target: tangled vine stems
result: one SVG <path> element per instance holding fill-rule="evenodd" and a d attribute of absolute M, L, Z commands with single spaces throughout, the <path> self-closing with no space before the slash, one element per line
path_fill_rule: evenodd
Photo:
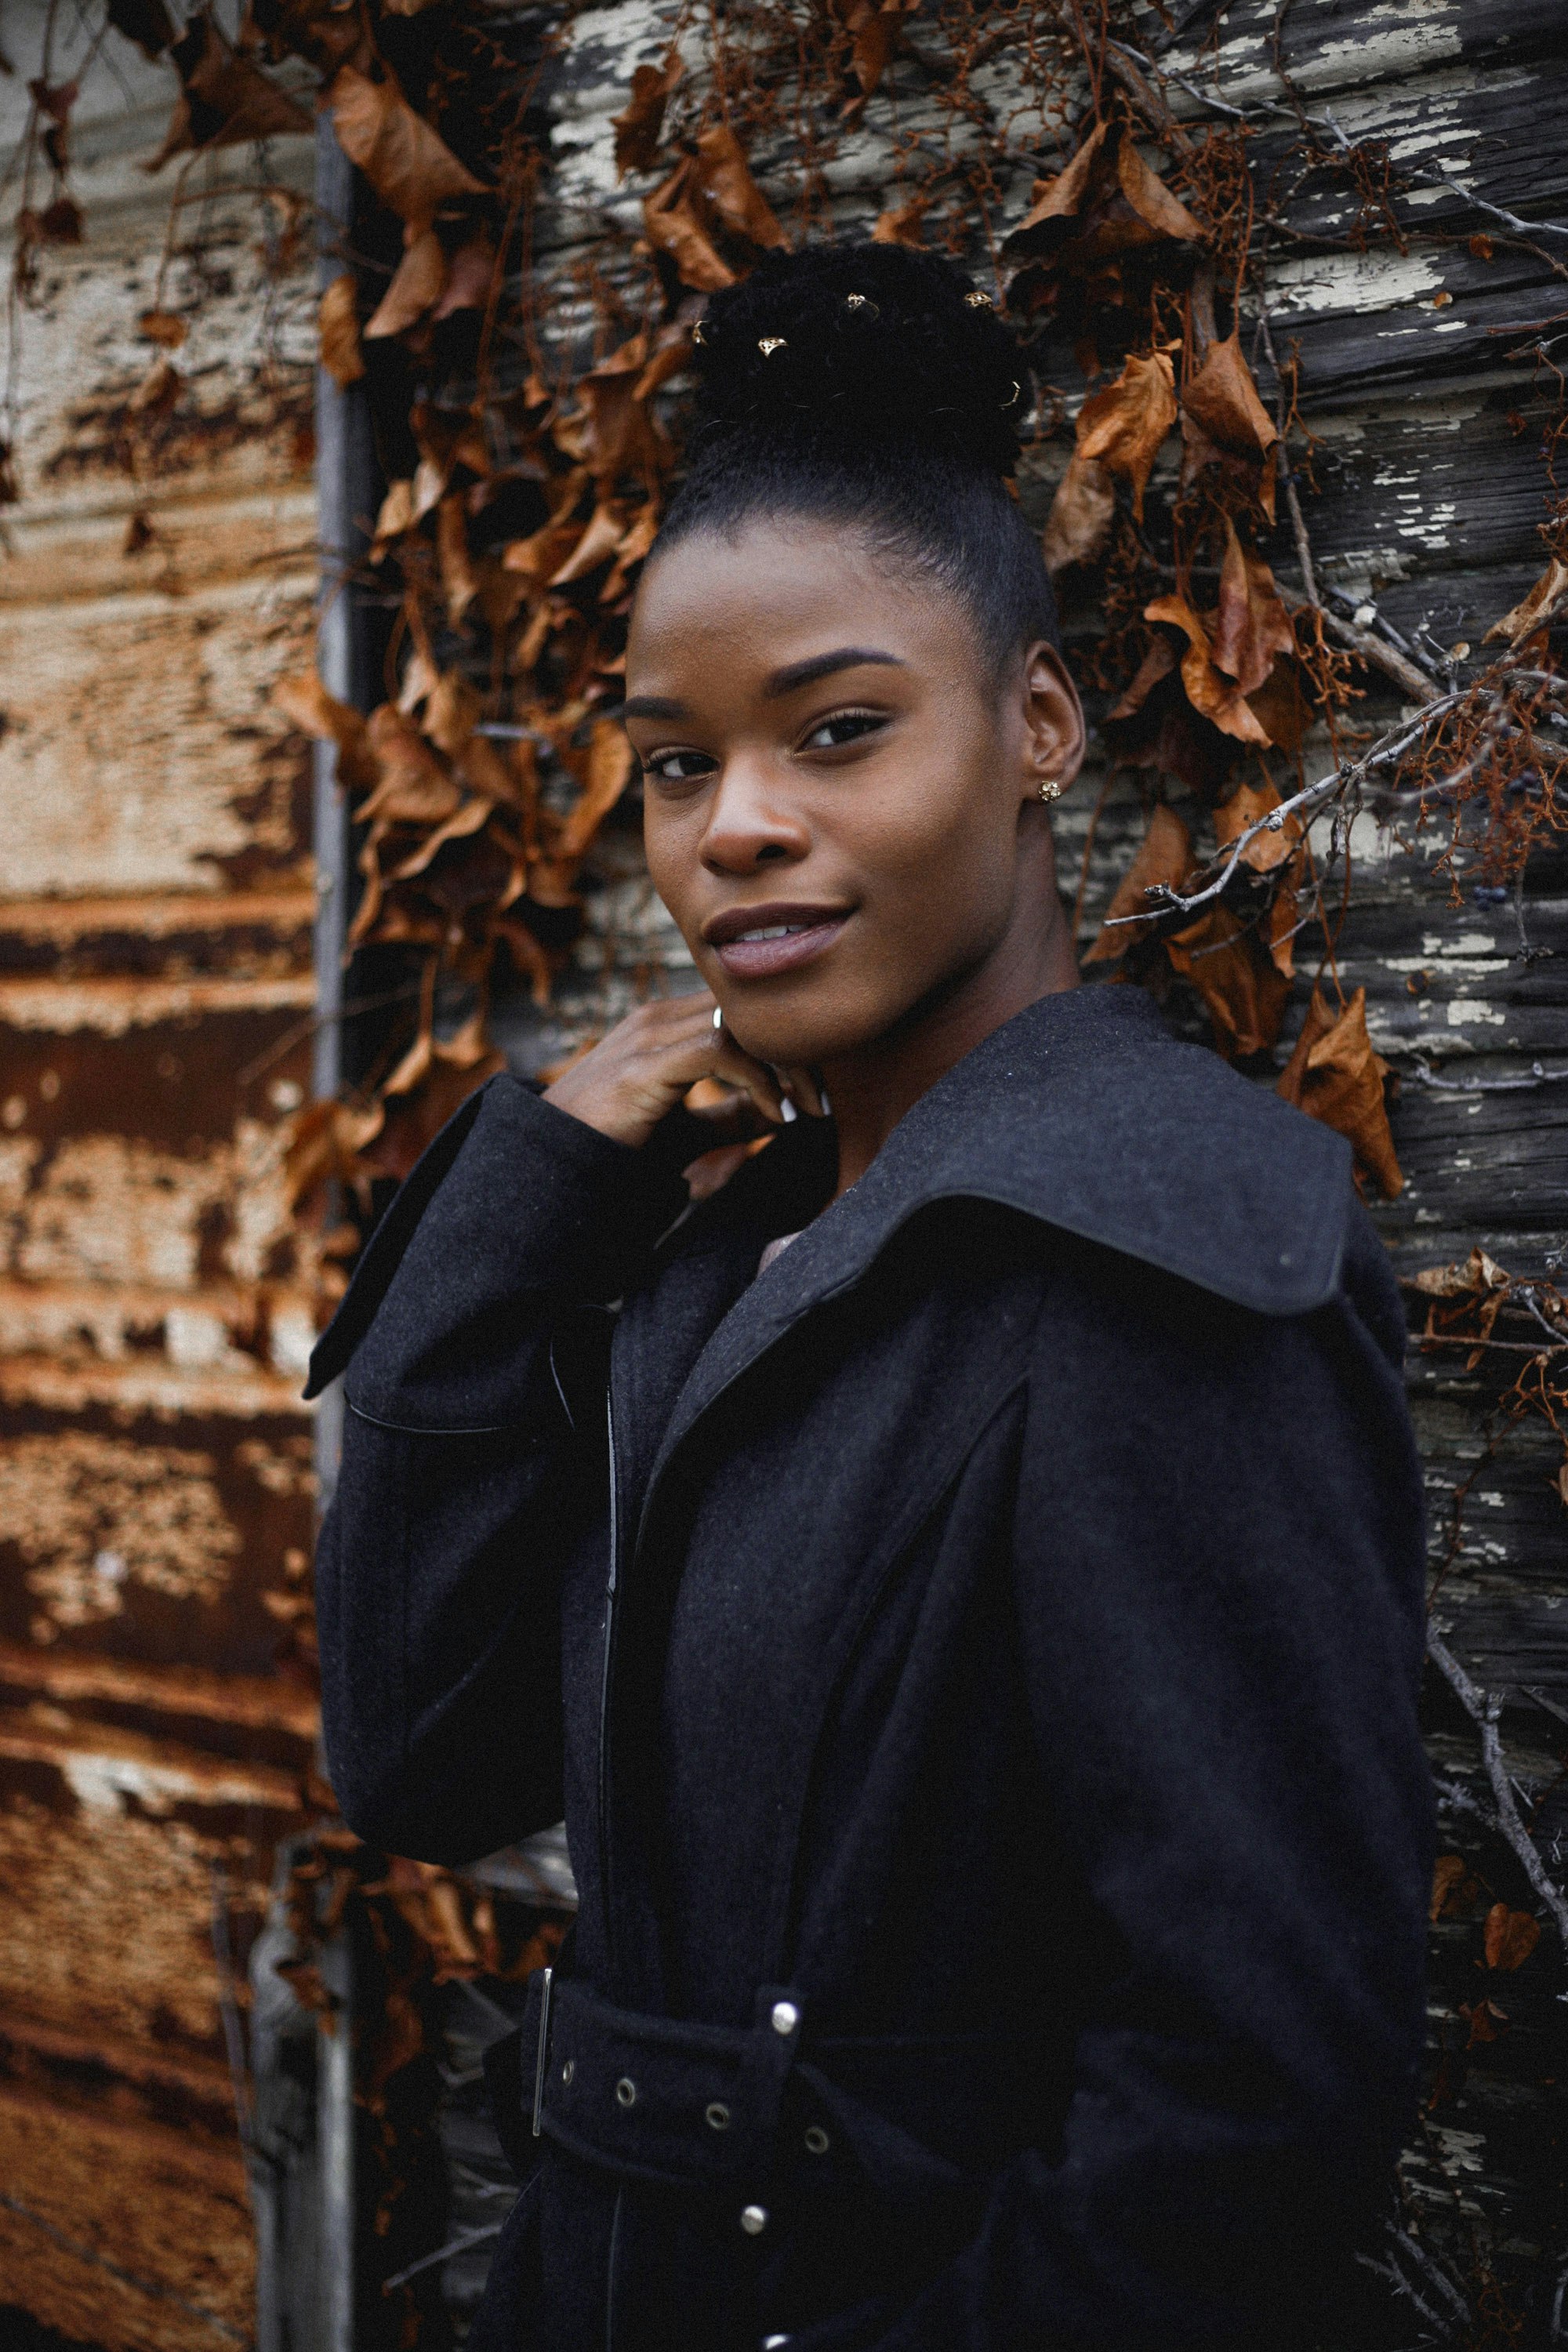
<path fill-rule="evenodd" d="M 1427 1653 L 1476 1727 L 1493 1806 L 1491 1818 L 1522 1867 L 1537 1896 L 1550 1913 L 1565 1949 L 1568 1953 L 1568 1895 L 1549 1874 L 1520 1811 L 1503 1753 L 1499 1726 L 1505 1703 L 1500 1695 L 1482 1689 L 1467 1672 L 1436 1632 L 1428 1627 Z M 1486 1814 L 1467 1793 L 1439 1780 L 1439 1793 L 1451 1803 Z"/>
<path fill-rule="evenodd" d="M 1363 790 L 1383 771 L 1394 769 L 1388 788 L 1400 813 L 1413 809 L 1419 823 L 1435 807 L 1458 805 L 1477 780 L 1495 790 L 1497 756 L 1510 744 L 1536 767 L 1560 773 L 1568 764 L 1568 751 L 1537 742 L 1535 729 L 1543 722 L 1568 729 L 1568 679 L 1510 652 L 1464 689 L 1432 696 L 1414 716 L 1394 724 L 1357 758 L 1343 761 L 1243 828 L 1228 845 L 1215 872 L 1196 877 L 1197 887 L 1184 889 L 1162 881 L 1145 887 L 1147 911 L 1107 918 L 1105 928 L 1148 924 L 1150 917 L 1189 919 L 1202 908 L 1221 899 L 1247 865 L 1247 850 L 1262 837 L 1309 824 L 1331 807 L 1354 814 L 1361 809 Z M 1434 777 L 1429 772 L 1432 751 L 1447 722 L 1461 716 L 1472 724 L 1480 747 L 1461 765 Z M 1542 784 L 1542 825 L 1568 830 L 1568 812 L 1559 808 L 1551 784 Z"/>

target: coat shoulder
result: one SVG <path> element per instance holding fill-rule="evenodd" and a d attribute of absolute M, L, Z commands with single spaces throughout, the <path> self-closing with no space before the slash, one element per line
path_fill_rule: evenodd
<path fill-rule="evenodd" d="M 993 1035 L 919 1106 L 910 1121 L 918 1186 L 926 1198 L 960 1193 L 993 1200 L 1258 1313 L 1276 1317 L 1306 1314 L 1347 1296 L 1347 1275 L 1380 1251 L 1355 1192 L 1349 1143 L 1204 1049 L 1175 1041 L 1142 990 L 1099 987 L 1045 1001 Z"/>

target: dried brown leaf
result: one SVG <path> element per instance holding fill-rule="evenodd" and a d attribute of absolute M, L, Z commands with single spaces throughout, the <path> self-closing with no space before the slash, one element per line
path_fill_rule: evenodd
<path fill-rule="evenodd" d="M 457 785 L 442 768 L 423 736 L 394 705 L 383 704 L 372 715 L 367 725 L 367 744 L 376 764 L 378 780 L 374 791 L 356 814 L 363 820 L 433 825 L 446 822 L 463 798 Z"/>
<path fill-rule="evenodd" d="M 590 741 L 583 769 L 583 789 L 552 845 L 556 857 L 574 862 L 585 853 L 605 815 L 620 799 L 631 776 L 634 763 L 630 743 L 618 721 L 604 718 L 592 723 Z"/>
<path fill-rule="evenodd" d="M 1167 623 L 1184 631 L 1189 643 L 1181 663 L 1182 684 L 1194 709 L 1223 732 L 1247 743 L 1267 744 L 1268 738 L 1235 680 L 1219 669 L 1212 658 L 1208 627 L 1183 595 L 1172 595 L 1154 600 L 1144 611 L 1145 620 Z"/>
<path fill-rule="evenodd" d="M 1472 1297 L 1479 1300 L 1494 1292 L 1506 1292 L 1511 1286 L 1511 1276 L 1477 1245 L 1463 1265 L 1452 1264 L 1445 1267 L 1426 1269 L 1410 1277 L 1413 1287 L 1436 1297 Z"/>
<path fill-rule="evenodd" d="M 493 812 L 493 803 L 477 795 L 464 802 L 447 821 L 434 828 L 411 856 L 392 868 L 387 879 L 404 882 L 416 877 L 426 871 L 439 852 L 452 841 L 470 838 L 483 828 Z"/>
<path fill-rule="evenodd" d="M 627 107 L 613 120 L 616 135 L 615 158 L 618 176 L 624 177 L 628 171 L 648 172 L 654 169 L 667 104 L 684 70 L 679 53 L 672 47 L 660 67 L 644 63 L 635 68 Z"/>
<path fill-rule="evenodd" d="M 1108 724 L 1124 721 L 1140 712 L 1155 687 L 1171 675 L 1177 667 L 1176 652 L 1167 636 L 1156 633 L 1134 677 L 1108 715 Z"/>
<path fill-rule="evenodd" d="M 1500 1901 L 1490 1907 L 1485 1924 L 1485 1958 L 1487 1967 L 1494 1970 L 1512 1972 L 1521 1967 L 1533 1952 L 1542 1938 L 1541 1923 L 1531 1914 L 1511 1909 Z"/>
<path fill-rule="evenodd" d="M 357 286 L 353 275 L 345 274 L 334 278 L 321 295 L 318 312 L 319 348 L 321 365 L 339 385 L 344 387 L 363 377 L 365 370 L 357 310 Z"/>
<path fill-rule="evenodd" d="M 1468 1866 L 1463 1857 L 1456 1854 L 1447 1854 L 1436 1857 L 1429 1903 L 1429 1919 L 1435 1924 L 1468 1876 Z"/>
<path fill-rule="evenodd" d="M 668 256 L 682 283 L 700 291 L 718 291 L 735 283 L 735 274 L 719 255 L 700 211 L 700 191 L 696 180 L 694 160 L 688 157 L 643 203 L 644 231 L 650 247 Z"/>
<path fill-rule="evenodd" d="M 314 667 L 282 677 L 272 688 L 271 699 L 290 723 L 315 740 L 331 740 L 339 747 L 339 775 L 351 789 L 362 789 L 373 781 L 376 772 L 368 740 L 367 724 L 362 713 L 330 694 Z"/>
<path fill-rule="evenodd" d="M 505 569 L 520 575 L 527 584 L 542 590 L 579 541 L 584 526 L 570 519 L 547 524 L 525 539 L 509 543 L 500 559 Z"/>
<path fill-rule="evenodd" d="M 108 0 L 107 20 L 118 32 L 139 47 L 151 63 L 165 54 L 176 38 L 176 27 L 163 0 Z"/>
<path fill-rule="evenodd" d="M 440 299 L 446 281 L 447 267 L 445 253 L 435 229 L 426 227 L 412 236 L 384 296 L 363 330 L 366 341 L 403 333 L 416 323 Z"/>
<path fill-rule="evenodd" d="M 1544 572 L 1540 576 L 1525 598 L 1488 630 L 1484 642 L 1506 641 L 1514 646 L 1552 620 L 1568 593 L 1568 565 L 1554 555 Z"/>
<path fill-rule="evenodd" d="M 900 205 L 886 210 L 878 215 L 872 232 L 872 241 L 900 246 L 914 249 L 923 249 L 922 225 L 933 200 L 930 193 L 918 193 Z"/>
<path fill-rule="evenodd" d="M 360 1154 L 380 1131 L 385 1115 L 379 1103 L 360 1110 L 334 1098 L 308 1104 L 289 1124 L 283 1147 L 284 1182 L 290 1207 L 294 1212 L 323 1184 L 332 1181 L 353 1181 L 360 1173 Z"/>
<path fill-rule="evenodd" d="M 851 17 L 853 35 L 851 58 L 862 101 L 873 95 L 889 64 L 898 52 L 903 17 L 918 12 L 920 0 L 862 0 Z"/>
<path fill-rule="evenodd" d="M 415 110 L 390 79 L 374 81 L 347 65 L 335 74 L 325 95 L 339 142 L 384 203 L 415 233 L 428 226 L 440 205 L 458 197 L 484 194 L 484 186 Z"/>
<path fill-rule="evenodd" d="M 1358 1167 L 1375 1179 L 1387 1198 L 1396 1197 L 1405 1182 L 1394 1148 L 1384 1092 L 1388 1066 L 1374 1052 L 1367 1032 L 1364 989 L 1359 989 L 1336 1016 L 1315 989 L 1301 1034 L 1276 1088 L 1283 1097 L 1347 1137 L 1354 1148 Z"/>
<path fill-rule="evenodd" d="M 784 230 L 755 182 L 737 135 L 726 124 L 715 124 L 701 132 L 697 141 L 697 183 L 721 220 L 732 234 L 763 249 L 783 248 L 789 243 Z"/>
<path fill-rule="evenodd" d="M 1280 806 L 1280 794 L 1271 780 L 1256 785 L 1244 781 L 1227 801 L 1215 809 L 1214 819 L 1216 840 L 1222 850 Z M 1293 814 L 1287 816 L 1278 829 L 1268 829 L 1256 835 L 1241 853 L 1242 862 L 1262 875 L 1276 870 L 1292 856 L 1304 834 L 1300 821 Z"/>
<path fill-rule="evenodd" d="M 1183 405 L 1215 446 L 1258 458 L 1268 456 L 1279 438 L 1277 425 L 1263 406 L 1249 368 L 1241 353 L 1238 330 L 1226 339 L 1211 343 L 1203 363 L 1184 388 Z"/>
<path fill-rule="evenodd" d="M 1211 624 L 1210 657 L 1215 668 L 1233 680 L 1243 698 L 1258 690 L 1270 676 L 1278 655 L 1295 651 L 1295 639 L 1291 620 L 1279 598 L 1269 566 L 1243 551 L 1233 522 L 1227 517 L 1226 551 L 1222 563 L 1218 604 Z"/>
<path fill-rule="evenodd" d="M 186 320 L 179 315 L 162 310 L 150 310 L 142 314 L 138 321 L 138 332 L 141 337 L 156 344 L 167 351 L 178 350 L 187 341 L 188 328 Z"/>
<path fill-rule="evenodd" d="M 1134 943 L 1147 935 L 1147 925 L 1121 919 L 1149 913 L 1146 891 L 1156 884 L 1179 888 L 1193 868 L 1190 832 L 1178 815 L 1163 802 L 1155 805 L 1142 844 L 1114 895 L 1100 932 L 1083 958 L 1085 963 L 1119 959 Z"/>
<path fill-rule="evenodd" d="M 1251 373 L 1240 351 L 1238 332 L 1214 343 L 1183 391 L 1184 488 L 1206 467 L 1218 464 L 1226 478 L 1273 522 L 1276 508 L 1278 429 L 1259 399 Z"/>
<path fill-rule="evenodd" d="M 494 247 L 485 236 L 468 239 L 447 259 L 445 289 L 431 314 L 437 322 L 463 310 L 487 310 L 495 282 L 498 257 Z"/>
<path fill-rule="evenodd" d="M 597 506 L 569 556 L 551 576 L 547 584 L 552 587 L 563 586 L 584 577 L 617 554 L 626 530 L 626 514 L 622 508 L 610 502 Z"/>
<path fill-rule="evenodd" d="M 311 118 L 254 64 L 236 53 L 205 9 L 197 11 L 168 53 L 180 79 L 181 89 L 161 149 L 143 168 L 155 173 L 175 154 L 311 131 Z"/>
<path fill-rule="evenodd" d="M 1084 401 L 1077 424 L 1077 455 L 1095 460 L 1131 487 L 1134 515 L 1142 519 L 1143 495 L 1158 450 L 1177 416 L 1172 362 L 1164 352 L 1130 356 L 1120 377 L 1111 386 Z"/>
<path fill-rule="evenodd" d="M 1005 241 L 1004 250 L 1015 257 L 1055 255 L 1058 269 L 1077 275 L 1089 275 L 1125 251 L 1170 240 L 1191 242 L 1203 238 L 1201 225 L 1143 161 L 1135 143 L 1120 126 L 1100 124 L 1059 175 L 1036 184 L 1030 211 Z"/>
<path fill-rule="evenodd" d="M 1116 509 L 1111 473 L 1100 460 L 1075 450 L 1055 495 L 1043 536 L 1042 550 L 1047 568 L 1053 577 L 1073 564 L 1093 561 L 1104 547 Z"/>
<path fill-rule="evenodd" d="M 449 625 L 459 627 L 479 593 L 479 583 L 476 565 L 468 540 L 466 500 L 460 492 L 443 498 L 437 511 L 437 556 Z"/>
<path fill-rule="evenodd" d="M 1208 908 L 1199 920 L 1164 941 L 1172 967 L 1198 992 L 1211 1018 L 1216 1046 L 1228 1058 L 1247 1057 L 1269 1048 L 1278 1037 L 1289 993 L 1289 982 L 1251 926 L 1244 924 L 1229 908 L 1218 905 Z"/>

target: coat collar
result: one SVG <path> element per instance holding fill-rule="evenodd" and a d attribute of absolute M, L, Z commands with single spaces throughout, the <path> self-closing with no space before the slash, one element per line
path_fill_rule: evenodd
<path fill-rule="evenodd" d="M 1132 985 L 1098 984 L 1044 998 L 987 1037 L 910 1109 L 858 1182 L 805 1225 L 797 1241 L 741 1294 L 700 1354 L 663 1437 L 649 1491 L 676 1447 L 718 1395 L 805 1312 L 859 1280 L 899 1229 L 933 1202 L 966 1198 L 1003 1205 L 1266 1317 L 1300 1316 L 1327 1304 L 1338 1291 L 1353 1198 L 1351 1150 L 1343 1139 L 1233 1071 L 1209 1050 L 1175 1042 L 1146 992 Z M 686 1229 L 685 1249 L 735 1248 L 740 1237 L 787 1231 L 823 1177 L 824 1131 L 801 1121 L 762 1155 Z"/>
<path fill-rule="evenodd" d="M 991 1034 L 910 1108 L 860 1181 L 816 1219 L 777 1265 L 814 1268 L 814 1287 L 836 1288 L 858 1275 L 900 1225 L 936 1200 L 967 1197 L 1005 1205 L 1265 1316 L 1296 1316 L 1325 1304 L 1337 1290 L 1352 1200 L 1352 1152 L 1343 1139 L 1229 1068 L 1211 1051 L 1174 1041 L 1147 993 L 1133 985 L 1096 984 L 1043 998 Z M 803 1120 L 732 1186 L 738 1217 L 775 1226 L 780 1205 L 803 1202 L 825 1173 L 821 1128 Z"/>

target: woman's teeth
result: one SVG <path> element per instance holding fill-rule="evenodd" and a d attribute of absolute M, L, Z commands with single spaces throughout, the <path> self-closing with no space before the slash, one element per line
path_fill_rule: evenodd
<path fill-rule="evenodd" d="M 813 927 L 805 924 L 795 925 L 783 924 L 762 929 L 749 930 L 739 935 L 737 943 L 749 941 L 768 940 L 791 935 Z"/>

